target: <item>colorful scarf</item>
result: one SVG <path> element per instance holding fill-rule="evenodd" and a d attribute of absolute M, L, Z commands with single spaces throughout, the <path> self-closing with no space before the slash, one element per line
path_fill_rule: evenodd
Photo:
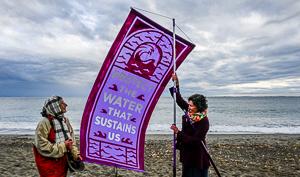
<path fill-rule="evenodd" d="M 198 113 L 191 114 L 189 112 L 188 115 L 192 124 L 196 122 L 198 122 L 207 116 L 207 111 L 206 110 L 201 113 L 198 112 Z"/>

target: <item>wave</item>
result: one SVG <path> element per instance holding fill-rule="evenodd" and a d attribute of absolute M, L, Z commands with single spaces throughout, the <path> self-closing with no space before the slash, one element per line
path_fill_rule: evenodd
<path fill-rule="evenodd" d="M 287 125 L 281 126 L 277 125 L 271 126 L 246 126 L 226 125 L 211 125 L 210 128 L 209 133 L 214 134 L 300 134 L 300 127 L 299 125 L 295 126 Z M 147 130 L 147 134 L 172 134 L 172 132 L 170 129 L 170 125 L 164 124 L 150 124 Z M 181 127 L 180 123 L 176 126 Z"/>
<path fill-rule="evenodd" d="M 273 125 L 248 126 L 244 125 L 211 125 L 210 127 L 209 134 L 300 134 L 300 125 L 279 125 L 275 124 Z M 0 127 L 0 134 L 21 134 L 32 135 L 35 133 L 36 123 L 28 122 L 1 122 Z M 146 134 L 172 134 L 170 127 L 171 124 L 153 124 L 149 123 Z M 79 135 L 80 130 L 78 125 L 73 127 L 76 135 Z M 178 127 L 181 127 L 181 124 L 177 124 Z"/>
<path fill-rule="evenodd" d="M 210 131 L 210 132 L 215 133 L 230 133 L 239 134 L 250 133 L 274 134 L 280 133 L 285 134 L 300 134 L 300 126 L 272 126 L 274 127 L 267 126 L 269 127 L 263 126 L 235 126 L 223 125 L 220 125 L 216 126 L 211 126 Z"/>

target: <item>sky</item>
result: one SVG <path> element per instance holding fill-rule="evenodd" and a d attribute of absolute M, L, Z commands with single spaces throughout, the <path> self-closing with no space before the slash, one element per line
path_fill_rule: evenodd
<path fill-rule="evenodd" d="M 88 96 L 103 62 L 110 48 L 129 12 L 130 6 L 174 18 L 178 27 L 176 31 L 178 35 L 192 41 L 197 46 L 178 69 L 177 73 L 180 80 L 181 89 L 184 94 L 199 93 L 210 96 L 300 96 L 300 0 L 248 0 L 218 0 L 214 1 L 192 0 L 148 0 L 138 1 L 116 0 L 75 1 L 45 0 L 0 0 L 0 96 L 49 96 L 53 95 L 72 96 Z M 172 20 L 146 12 L 140 11 L 145 15 L 168 29 L 172 30 Z M 171 81 L 168 85 L 172 85 Z M 167 94 L 167 90 L 163 94 Z"/>

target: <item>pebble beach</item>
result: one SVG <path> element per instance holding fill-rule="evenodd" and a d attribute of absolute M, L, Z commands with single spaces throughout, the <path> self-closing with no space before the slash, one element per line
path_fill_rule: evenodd
<path fill-rule="evenodd" d="M 208 148 L 211 155 L 222 176 L 235 177 L 256 177 L 260 176 L 265 177 L 273 177 L 280 176 L 295 177 L 300 176 L 300 135 L 296 134 L 254 134 L 242 135 L 244 134 L 223 135 L 209 134 L 207 138 Z M 165 177 L 169 177 L 173 176 L 172 169 L 172 135 L 146 135 L 145 158 L 145 173 L 131 171 L 122 169 L 116 169 L 112 167 L 86 163 L 86 169 L 82 172 L 77 172 L 68 174 L 69 177 L 112 177 L 117 176 L 128 177 L 142 176 Z M 35 165 L 32 150 L 33 135 L 0 135 L 0 176 L 7 177 L 35 177 L 39 176 Z M 181 165 L 177 159 L 177 176 L 181 177 Z M 212 165 L 209 170 L 209 176 L 216 176 Z"/>

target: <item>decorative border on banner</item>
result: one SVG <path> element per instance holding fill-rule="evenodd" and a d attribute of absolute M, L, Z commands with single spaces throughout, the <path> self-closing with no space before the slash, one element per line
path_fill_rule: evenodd
<path fill-rule="evenodd" d="M 121 68 L 116 65 L 117 58 L 122 48 L 118 46 L 123 46 L 130 37 L 136 33 L 132 33 L 128 36 L 138 19 L 150 27 L 147 30 L 153 29 L 151 30 L 156 31 L 166 34 L 172 40 L 172 33 L 136 11 L 132 9 L 121 30 L 111 48 L 108 54 L 98 75 L 94 85 L 87 101 L 81 125 L 80 145 L 81 153 L 84 158 L 89 154 L 87 144 L 89 141 L 89 137 L 87 134 L 91 127 L 91 123 L 93 115 L 95 112 L 95 108 L 98 102 L 98 100 L 111 71 L 115 67 Z M 137 134 L 139 141 L 136 145 L 136 152 L 137 158 L 136 166 L 124 164 L 118 161 L 115 161 L 117 164 L 110 162 L 114 160 L 108 160 L 102 159 L 99 161 L 95 156 L 94 158 L 90 156 L 84 160 L 85 161 L 113 166 L 121 168 L 130 169 L 137 171 L 144 171 L 144 161 L 139 159 L 144 159 L 144 153 L 145 133 L 153 110 L 158 100 L 169 80 L 168 78 L 171 78 L 173 63 L 171 63 L 168 69 L 164 75 L 157 84 L 155 91 L 153 93 L 154 97 L 151 97 L 146 107 L 142 117 L 141 125 L 138 130 Z M 176 65 L 179 66 L 194 47 L 194 45 L 178 36 L 176 36 L 176 46 L 180 44 L 185 47 L 180 53 L 176 55 Z M 124 146 L 124 148 L 129 148 L 134 149 L 134 148 Z M 119 49 L 116 51 L 115 49 Z"/>

